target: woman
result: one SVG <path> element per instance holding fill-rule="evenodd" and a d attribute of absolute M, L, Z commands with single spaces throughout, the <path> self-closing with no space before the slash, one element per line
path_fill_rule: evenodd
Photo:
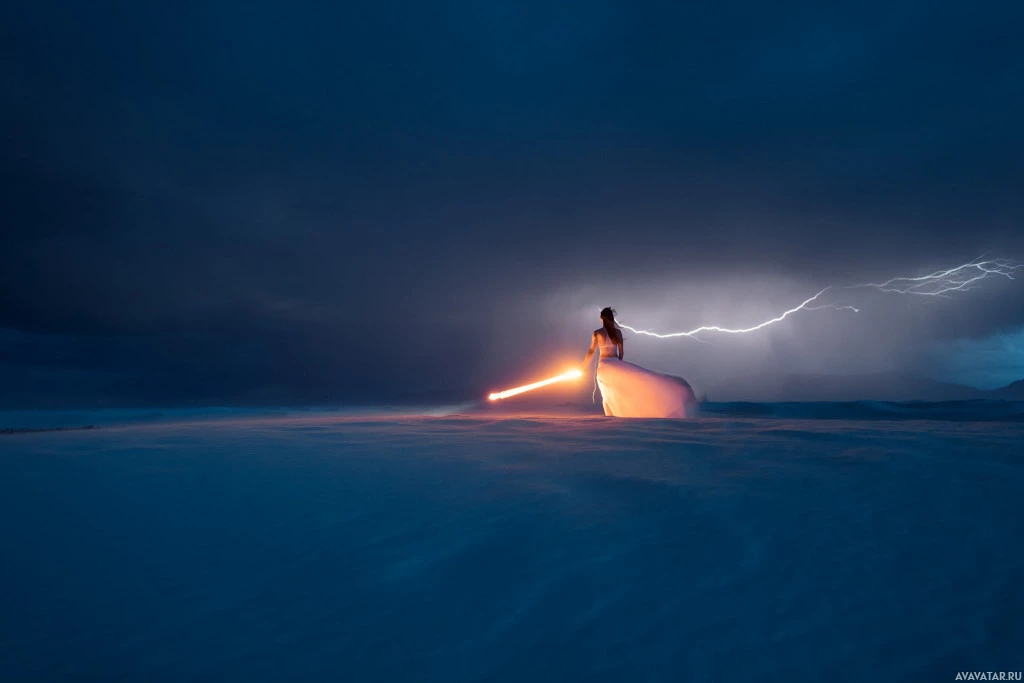
<path fill-rule="evenodd" d="M 611 308 L 604 308 L 601 312 L 602 327 L 593 333 L 590 347 L 583 362 L 585 370 L 596 348 L 600 351 L 597 372 L 597 381 L 602 397 L 605 415 L 621 417 L 680 418 L 694 415 L 696 403 L 691 387 L 681 378 L 654 372 L 623 360 L 624 345 L 621 330 L 615 325 L 614 312 Z"/>

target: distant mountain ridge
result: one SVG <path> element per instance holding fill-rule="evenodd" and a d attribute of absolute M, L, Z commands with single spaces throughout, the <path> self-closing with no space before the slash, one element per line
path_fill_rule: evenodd
<path fill-rule="evenodd" d="M 707 393 L 711 400 L 768 402 L 777 401 L 811 402 L 816 401 L 953 401 L 979 399 L 1006 400 L 1024 400 L 1024 379 L 999 389 L 988 391 L 960 384 L 941 381 L 909 373 L 868 373 L 860 375 L 828 375 L 772 374 L 755 377 L 727 379 L 716 385 L 709 386 Z"/>
<path fill-rule="evenodd" d="M 992 397 L 1004 400 L 1020 400 L 1024 401 L 1024 379 L 1020 379 L 1004 387 L 991 391 Z"/>

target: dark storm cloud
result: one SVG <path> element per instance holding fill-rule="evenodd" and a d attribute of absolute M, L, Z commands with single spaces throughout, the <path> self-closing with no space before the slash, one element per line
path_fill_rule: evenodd
<path fill-rule="evenodd" d="M 468 391 L 529 367 L 529 357 L 566 350 L 587 327 L 574 292 L 640 303 L 682 286 L 686 305 L 661 319 L 730 315 L 749 302 L 743 282 L 771 282 L 778 302 L 816 285 L 867 280 L 967 260 L 986 250 L 1022 257 L 1024 64 L 1017 34 L 1024 12 L 1017 3 L 961 4 L 903 3 L 727 3 L 687 6 L 676 3 L 349 3 L 318 6 L 230 3 L 10 3 L 2 11 L 4 108 L 0 111 L 5 255 L 0 278 L 0 323 L 8 403 L 39 382 L 117 400 L 322 400 Z M 1021 297 L 1010 292 L 916 326 L 887 324 L 900 359 L 925 337 L 972 338 L 1024 325 Z M 770 343 L 775 361 L 800 370 L 791 341 Z M 531 337 L 499 338 L 505 325 L 533 328 Z M 700 305 L 702 291 L 719 303 L 714 311 Z"/>

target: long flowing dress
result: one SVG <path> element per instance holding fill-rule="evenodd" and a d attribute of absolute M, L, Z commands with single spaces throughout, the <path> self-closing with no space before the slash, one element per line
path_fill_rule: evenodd
<path fill-rule="evenodd" d="M 690 385 L 682 378 L 655 372 L 617 358 L 617 346 L 608 337 L 604 329 L 597 331 L 600 354 L 596 374 L 598 387 L 601 393 L 605 415 L 620 417 L 647 418 L 683 418 L 695 415 L 696 401 Z"/>

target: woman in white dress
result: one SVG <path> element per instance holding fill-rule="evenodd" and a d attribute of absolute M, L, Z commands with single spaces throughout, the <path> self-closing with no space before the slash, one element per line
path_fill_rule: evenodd
<path fill-rule="evenodd" d="M 624 346 L 621 330 L 615 325 L 614 312 L 610 307 L 601 310 L 602 327 L 593 333 L 590 347 L 583 362 L 586 369 L 596 348 L 600 351 L 596 377 L 602 397 L 605 415 L 620 417 L 666 418 L 681 418 L 695 415 L 696 402 L 692 389 L 686 381 L 681 378 L 651 371 L 623 360 Z"/>

